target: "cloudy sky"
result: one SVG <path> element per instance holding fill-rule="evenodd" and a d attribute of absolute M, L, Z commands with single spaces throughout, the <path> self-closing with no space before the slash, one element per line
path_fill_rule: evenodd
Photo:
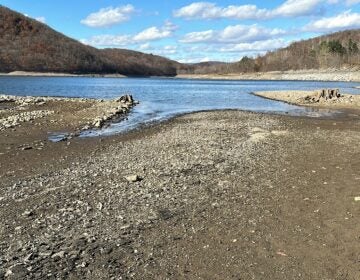
<path fill-rule="evenodd" d="M 240 0 L 204 1 L 198 2 L 179 0 L 146 1 L 146 0 L 127 1 L 105 0 L 64 0 L 60 1 L 40 0 L 0 0 L 1 4 L 45 23 L 57 30 L 84 43 L 100 48 L 111 47 L 132 49 L 164 56 L 183 62 L 216 61 L 236 61 L 245 56 L 254 56 L 270 50 L 286 46 L 294 40 L 306 39 L 319 35 L 346 29 L 360 28 L 360 0 L 282 0 L 262 1 Z"/>

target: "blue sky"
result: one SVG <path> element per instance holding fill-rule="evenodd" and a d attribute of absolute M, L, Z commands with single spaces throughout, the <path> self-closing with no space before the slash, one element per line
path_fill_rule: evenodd
<path fill-rule="evenodd" d="M 0 0 L 0 4 L 43 22 L 68 36 L 90 45 L 100 48 L 111 47 L 132 49 L 164 56 L 183 62 L 194 62 L 214 60 L 229 61 L 238 61 L 244 56 L 255 56 L 277 48 L 286 46 L 293 41 L 308 38 L 327 33 L 348 29 L 360 28 L 360 0 L 293 0 L 253 1 L 249 0 L 197 1 L 174 0 L 152 1 L 139 0 L 135 1 L 97 0 L 64 0 L 60 1 L 40 0 Z"/>

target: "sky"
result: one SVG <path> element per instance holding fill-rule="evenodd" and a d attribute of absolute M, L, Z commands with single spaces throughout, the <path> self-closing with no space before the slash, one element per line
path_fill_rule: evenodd
<path fill-rule="evenodd" d="M 255 56 L 279 48 L 287 46 L 292 42 L 342 30 L 360 28 L 360 0 L 279 0 L 265 1 L 237 0 L 207 1 L 167 0 L 160 1 L 140 0 L 119 1 L 115 0 L 64 0 L 60 1 L 44 0 L 0 0 L 0 4 L 44 23 L 56 30 L 83 43 L 99 48 L 125 48 L 164 56 L 182 62 L 188 63 L 210 61 L 222 61 L 231 62 L 240 60 L 244 56 Z"/>

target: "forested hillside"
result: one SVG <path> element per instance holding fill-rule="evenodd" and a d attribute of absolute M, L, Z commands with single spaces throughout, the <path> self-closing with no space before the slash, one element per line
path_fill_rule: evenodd
<path fill-rule="evenodd" d="M 39 22 L 0 5 L 0 72 L 25 71 L 82 74 L 120 74 L 130 76 L 174 76 L 178 74 L 212 74 L 245 73 L 275 71 L 353 67 L 360 67 L 360 30 L 350 30 L 293 43 L 287 48 L 277 50 L 255 58 L 244 57 L 241 61 L 234 63 L 210 62 L 194 64 L 182 64 L 160 56 L 122 49 L 98 49 L 85 45 L 58 32 Z"/>
<path fill-rule="evenodd" d="M 80 74 L 89 73 L 93 73 L 110 74 L 117 73 L 125 75 L 143 75 L 145 76 L 154 75 L 175 76 L 177 69 L 181 66 L 177 62 L 158 56 L 151 55 L 138 52 L 116 49 L 101 50 L 88 46 L 82 44 L 57 32 L 46 25 L 4 7 L 0 5 L 0 72 L 23 71 L 48 72 L 60 72 Z"/>
<path fill-rule="evenodd" d="M 219 73 L 219 74 L 279 71 L 313 69 L 338 68 L 360 68 L 360 30 L 350 30 L 335 33 L 328 35 L 293 43 L 288 47 L 267 53 L 266 55 L 255 58 L 244 57 L 241 61 L 234 63 L 217 63 L 199 64 L 193 65 L 192 73 L 197 74 Z"/>

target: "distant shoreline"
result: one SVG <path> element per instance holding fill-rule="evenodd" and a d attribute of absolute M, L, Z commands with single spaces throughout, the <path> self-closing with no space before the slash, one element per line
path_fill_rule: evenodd
<path fill-rule="evenodd" d="M 230 80 L 260 80 L 289 81 L 293 80 L 296 81 L 324 81 L 347 82 L 360 82 L 360 71 L 352 70 L 338 70 L 331 69 L 327 70 L 309 70 L 287 71 L 260 72 L 256 73 L 228 74 L 224 75 L 218 74 L 185 74 L 177 75 L 176 78 L 191 79 L 206 79 L 213 80 L 217 79 Z"/>
<path fill-rule="evenodd" d="M 17 77 L 15 76 L 24 77 L 100 77 L 119 78 L 126 78 L 127 76 L 119 74 L 77 74 L 61 73 L 43 72 L 45 73 L 39 72 L 35 72 L 17 71 L 13 71 L 15 72 L 5 73 L 0 73 L 0 76 L 12 76 Z"/>
<path fill-rule="evenodd" d="M 360 71 L 356 70 L 342 70 L 329 69 L 325 70 L 309 70 L 287 71 L 260 72 L 256 73 L 225 74 L 180 74 L 174 77 L 162 76 L 151 76 L 147 78 L 160 78 L 181 79 L 200 80 L 198 79 L 213 80 L 251 80 L 258 81 L 262 80 L 285 81 L 320 81 L 349 82 L 360 82 Z M 80 74 L 58 73 L 16 71 L 8 73 L 0 73 L 0 76 L 18 77 L 93 77 L 116 78 L 130 78 L 132 77 L 119 74 Z"/>

